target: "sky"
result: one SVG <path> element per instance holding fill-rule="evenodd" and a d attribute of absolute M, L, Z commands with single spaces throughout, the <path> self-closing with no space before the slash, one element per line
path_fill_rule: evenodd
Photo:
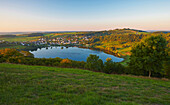
<path fill-rule="evenodd" d="M 129 28 L 145 30 L 170 30 L 170 0 L 0 0 L 0 32 L 12 32 L 45 31 L 92 31 L 107 30 L 119 28 Z"/>

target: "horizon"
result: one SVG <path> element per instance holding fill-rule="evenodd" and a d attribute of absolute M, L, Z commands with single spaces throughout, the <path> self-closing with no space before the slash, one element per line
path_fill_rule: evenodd
<path fill-rule="evenodd" d="M 0 12 L 2 16 L 0 18 L 0 32 L 45 32 L 68 31 L 98 31 L 118 29 L 127 28 L 148 31 L 170 31 L 170 14 L 169 10 L 170 0 L 148 0 L 150 1 L 144 0 L 120 0 L 122 1 L 114 0 L 94 0 L 92 1 L 88 0 L 84 1 L 72 0 L 50 0 L 52 1 L 42 0 L 1 0 L 0 8 Z"/>
<path fill-rule="evenodd" d="M 41 33 L 46 32 L 89 32 L 102 31 L 106 31 L 120 29 L 126 29 L 124 28 L 114 28 L 114 29 L 100 30 L 88 30 L 80 31 L 82 30 L 79 31 L 75 30 L 71 31 L 67 30 L 63 31 L 54 31 L 56 30 L 52 31 L 14 31 L 4 32 L 0 32 L 1 33 L 27 33 L 31 32 L 29 33 L 34 32 L 43 32 Z M 149 32 L 163 31 L 170 31 L 170 30 L 144 30 L 138 29 L 134 29 L 135 30 L 139 30 Z M 134 30 L 132 28 L 128 28 L 130 29 Z"/>

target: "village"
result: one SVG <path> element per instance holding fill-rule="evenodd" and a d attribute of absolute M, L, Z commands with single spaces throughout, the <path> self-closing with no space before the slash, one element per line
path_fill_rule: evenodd
<path fill-rule="evenodd" d="M 88 42 L 90 40 L 91 36 L 80 36 L 74 35 L 76 36 L 66 37 L 53 37 L 55 38 L 44 37 L 44 36 L 40 38 L 35 39 L 37 40 L 27 41 L 13 42 L 2 40 L 0 40 L 0 45 L 1 43 L 6 44 L 13 44 L 27 46 L 33 46 L 38 45 L 36 46 L 43 45 L 50 45 L 48 46 L 53 45 L 75 45 L 86 44 L 86 42 Z"/>

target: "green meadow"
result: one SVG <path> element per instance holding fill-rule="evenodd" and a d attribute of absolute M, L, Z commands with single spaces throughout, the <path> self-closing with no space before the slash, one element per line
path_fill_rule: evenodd
<path fill-rule="evenodd" d="M 66 104 L 69 105 L 117 105 L 121 104 L 126 105 L 136 105 L 140 104 L 147 105 L 145 104 L 160 105 L 166 105 L 170 104 L 170 84 L 169 80 L 163 79 L 152 78 L 131 76 L 129 75 L 122 75 L 106 74 L 98 72 L 94 72 L 86 70 L 67 68 L 46 67 L 42 66 L 33 66 L 12 64 L 0 63 L 0 105 L 11 105 L 15 104 L 20 105 L 47 105 L 51 104 L 62 105 Z"/>
<path fill-rule="evenodd" d="M 4 37 L 0 38 L 0 40 L 3 40 L 11 42 L 19 42 L 22 41 L 20 42 L 26 41 L 39 40 L 37 39 L 41 37 L 39 36 L 32 37 L 22 36 L 18 36 L 14 37 Z"/>

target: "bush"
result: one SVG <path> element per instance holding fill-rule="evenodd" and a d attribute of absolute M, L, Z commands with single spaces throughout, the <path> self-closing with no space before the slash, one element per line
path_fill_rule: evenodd
<path fill-rule="evenodd" d="M 77 68 L 83 68 L 84 70 L 86 63 L 87 62 L 81 61 L 72 61 L 72 67 Z"/>
<path fill-rule="evenodd" d="M 116 67 L 116 63 L 112 61 L 112 59 L 111 58 L 107 58 L 105 64 L 104 62 L 104 67 L 103 72 L 109 74 L 113 73 L 115 71 Z"/>
<path fill-rule="evenodd" d="M 6 60 L 3 56 L 4 55 L 0 55 L 0 63 L 7 61 Z"/>
<path fill-rule="evenodd" d="M 72 60 L 67 59 L 63 59 L 60 63 L 61 66 L 64 67 L 71 67 L 72 62 L 70 61 Z"/>
<path fill-rule="evenodd" d="M 117 74 L 121 74 L 125 73 L 125 69 L 124 66 L 119 63 L 113 62 L 111 58 L 107 58 L 105 64 L 104 62 L 104 67 L 103 72 L 109 74 L 113 73 Z"/>
<path fill-rule="evenodd" d="M 116 63 L 116 66 L 115 73 L 120 74 L 125 74 L 125 68 L 122 64 L 118 63 Z"/>

